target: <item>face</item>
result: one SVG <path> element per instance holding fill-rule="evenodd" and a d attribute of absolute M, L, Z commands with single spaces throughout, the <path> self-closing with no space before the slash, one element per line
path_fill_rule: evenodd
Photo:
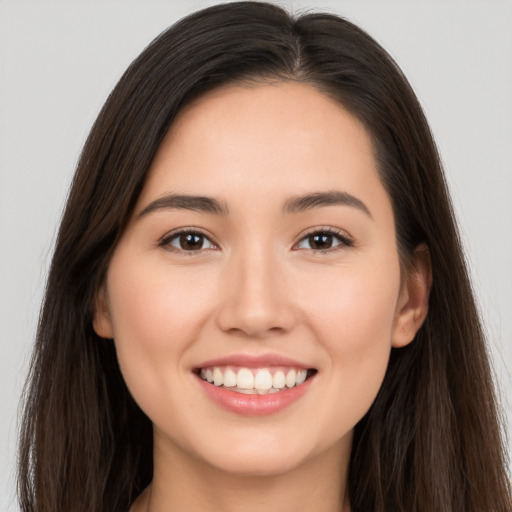
<path fill-rule="evenodd" d="M 182 111 L 159 148 L 128 227 L 113 254 L 105 282 L 98 295 L 94 324 L 97 334 L 114 339 L 121 369 L 132 395 L 154 424 L 156 453 L 176 454 L 231 473 L 264 475 L 285 472 L 322 459 L 328 453 L 338 458 L 348 456 L 353 428 L 370 407 L 382 383 L 392 345 L 402 346 L 413 338 L 418 320 L 413 288 L 401 280 L 392 206 L 379 179 L 369 137 L 360 123 L 341 106 L 308 85 L 285 83 L 276 85 L 230 86 L 208 93 Z"/>

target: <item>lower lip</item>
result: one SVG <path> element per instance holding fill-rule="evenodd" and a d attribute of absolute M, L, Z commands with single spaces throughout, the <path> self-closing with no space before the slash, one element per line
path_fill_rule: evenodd
<path fill-rule="evenodd" d="M 305 382 L 297 386 L 279 392 L 263 395 L 238 393 L 223 387 L 213 385 L 197 376 L 196 377 L 207 396 L 223 408 L 230 411 L 241 415 L 252 416 L 260 416 L 269 415 L 281 411 L 300 399 L 310 388 L 313 377 L 308 378 Z"/>

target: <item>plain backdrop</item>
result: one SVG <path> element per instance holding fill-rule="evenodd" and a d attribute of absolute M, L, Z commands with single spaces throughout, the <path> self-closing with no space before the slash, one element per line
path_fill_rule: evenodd
<path fill-rule="evenodd" d="M 96 114 L 125 68 L 156 35 L 186 13 L 217 2 L 196 0 L 184 1 L 92 1 L 0 0 L 0 511 L 17 512 L 14 475 L 17 431 L 17 405 L 28 365 L 45 280 L 60 215 L 79 152 Z M 509 431 L 512 438 L 512 381 L 509 373 L 512 366 L 512 204 L 510 197 L 512 185 L 512 0 L 351 0 L 291 1 L 275 2 L 295 10 L 309 8 L 332 11 L 344 15 L 367 30 L 393 55 L 409 78 L 425 110 L 440 149 L 467 253 L 474 285 L 489 338 Z"/>

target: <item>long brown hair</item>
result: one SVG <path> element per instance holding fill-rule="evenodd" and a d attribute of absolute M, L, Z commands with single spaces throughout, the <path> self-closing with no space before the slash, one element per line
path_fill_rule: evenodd
<path fill-rule="evenodd" d="M 404 348 L 393 349 L 384 382 L 374 404 L 355 428 L 348 483 L 352 512 L 510 512 L 512 505 L 499 417 L 487 352 L 436 147 L 419 104 L 406 79 L 389 55 L 361 29 L 338 16 L 316 13 L 293 17 L 279 7 L 259 2 L 241 2 L 210 7 L 185 18 L 156 38 L 127 70 L 107 100 L 83 149 L 63 216 L 47 284 L 25 396 L 20 442 L 18 491 L 23 512 L 124 512 L 152 478 L 152 424 L 132 399 L 122 379 L 112 342 L 99 339 L 92 329 L 91 303 L 106 271 L 112 253 L 143 186 L 151 160 L 179 110 L 192 99 L 221 84 L 252 80 L 291 80 L 311 84 L 342 103 L 364 124 L 372 138 L 380 176 L 394 207 L 399 252 L 404 266 L 415 247 L 424 242 L 430 249 L 433 277 L 428 316 L 413 343 Z"/>

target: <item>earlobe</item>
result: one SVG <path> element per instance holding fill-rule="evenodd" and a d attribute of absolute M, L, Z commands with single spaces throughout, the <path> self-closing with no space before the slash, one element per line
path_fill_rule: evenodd
<path fill-rule="evenodd" d="M 428 312 L 428 307 L 429 295 L 432 284 L 432 274 L 429 248 L 424 244 L 420 244 L 415 250 L 412 256 L 411 263 L 407 275 L 405 276 L 397 307 L 392 337 L 392 347 L 399 348 L 405 346 L 413 341 L 416 334 L 424 322 Z"/>
<path fill-rule="evenodd" d="M 109 339 L 113 338 L 113 330 L 105 287 L 103 284 L 97 292 L 95 298 L 93 312 L 93 328 L 97 335 L 103 338 Z"/>

